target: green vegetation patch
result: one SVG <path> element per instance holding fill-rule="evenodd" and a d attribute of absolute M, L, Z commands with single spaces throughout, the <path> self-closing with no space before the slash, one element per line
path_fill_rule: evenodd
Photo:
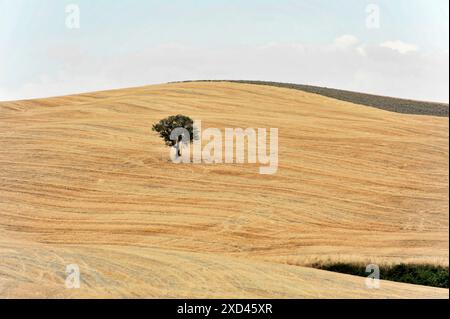
<path fill-rule="evenodd" d="M 420 264 L 398 264 L 396 265 L 380 265 L 380 279 L 398 282 L 428 286 L 443 288 L 449 288 L 449 267 Z M 366 272 L 366 266 L 362 264 L 343 263 L 339 262 L 340 263 L 318 264 L 314 264 L 311 266 L 318 269 L 366 277 L 370 276 L 370 272 Z"/>

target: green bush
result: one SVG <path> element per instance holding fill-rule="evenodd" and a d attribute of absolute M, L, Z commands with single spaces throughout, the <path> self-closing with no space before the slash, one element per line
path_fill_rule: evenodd
<path fill-rule="evenodd" d="M 380 279 L 413 284 L 437 287 L 442 288 L 449 288 L 449 268 L 447 267 L 422 264 L 399 264 L 395 265 L 380 265 Z M 313 264 L 312 266 L 319 269 L 336 272 L 366 277 L 370 274 L 366 272 L 366 266 L 362 264 L 342 263 L 330 263 L 328 264 Z"/>

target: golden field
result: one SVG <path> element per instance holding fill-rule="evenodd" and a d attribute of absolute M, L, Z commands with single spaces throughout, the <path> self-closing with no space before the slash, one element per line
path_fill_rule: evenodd
<path fill-rule="evenodd" d="M 0 297 L 97 297 L 196 298 L 200 297 L 247 298 L 448 298 L 449 290 L 382 281 L 380 289 L 366 289 L 364 278 L 308 268 L 311 263 L 319 261 L 346 261 L 384 264 L 402 262 L 448 265 L 449 239 L 449 153 L 448 118 L 394 113 L 295 90 L 246 84 L 197 82 L 159 85 L 43 99 L 0 103 Z M 275 175 L 259 175 L 259 164 L 174 164 L 169 159 L 169 150 L 150 126 L 165 116 L 183 114 L 202 121 L 202 128 L 279 128 L 279 168 Z M 81 271 L 81 288 L 67 289 L 64 283 L 67 264 L 78 264 Z"/>

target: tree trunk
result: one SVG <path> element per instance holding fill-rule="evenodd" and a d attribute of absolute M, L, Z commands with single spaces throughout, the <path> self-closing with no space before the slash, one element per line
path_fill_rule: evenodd
<path fill-rule="evenodd" d="M 177 157 L 181 157 L 181 146 L 179 141 L 176 143 Z"/>

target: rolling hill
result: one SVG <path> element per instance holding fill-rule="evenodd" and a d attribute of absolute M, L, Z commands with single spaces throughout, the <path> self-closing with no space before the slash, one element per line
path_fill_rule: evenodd
<path fill-rule="evenodd" d="M 50 98 L 0 103 L 0 297 L 157 297 L 338 298 L 448 298 L 449 290 L 383 281 L 379 289 L 366 289 L 364 278 L 309 268 L 313 262 L 341 261 L 383 264 L 396 263 L 426 263 L 448 266 L 449 249 L 448 118 L 391 112 L 300 90 L 243 83 L 213 82 L 195 82 L 158 85 Z M 174 164 L 169 159 L 168 150 L 151 128 L 152 123 L 172 114 L 185 114 L 202 121 L 202 127 L 279 128 L 279 168 L 275 175 L 259 175 L 257 164 Z M 81 288 L 68 290 L 64 284 L 67 264 L 78 264 L 81 271 Z"/>

